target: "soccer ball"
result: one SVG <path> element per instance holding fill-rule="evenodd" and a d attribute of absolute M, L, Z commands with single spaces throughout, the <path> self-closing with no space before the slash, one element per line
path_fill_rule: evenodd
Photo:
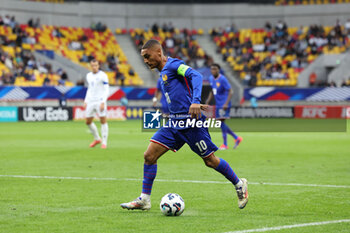
<path fill-rule="evenodd" d="M 127 106 L 128 104 L 128 99 L 126 97 L 122 97 L 120 100 L 121 105 L 123 106 Z"/>
<path fill-rule="evenodd" d="M 167 216 L 178 216 L 182 214 L 184 210 L 185 206 L 185 205 L 184 201 L 180 195 L 173 193 L 168 193 L 162 198 L 160 204 L 160 208 L 163 214 Z"/>

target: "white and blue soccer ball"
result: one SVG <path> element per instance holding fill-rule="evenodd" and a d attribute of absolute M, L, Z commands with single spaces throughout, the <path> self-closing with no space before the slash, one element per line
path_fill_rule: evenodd
<path fill-rule="evenodd" d="M 127 106 L 128 104 L 128 99 L 126 97 L 122 97 L 120 100 L 121 105 L 123 106 Z"/>
<path fill-rule="evenodd" d="M 178 216 L 182 214 L 185 208 L 185 204 L 184 201 L 181 196 L 175 193 L 168 193 L 162 198 L 160 204 L 160 208 L 163 214 L 167 216 Z"/>

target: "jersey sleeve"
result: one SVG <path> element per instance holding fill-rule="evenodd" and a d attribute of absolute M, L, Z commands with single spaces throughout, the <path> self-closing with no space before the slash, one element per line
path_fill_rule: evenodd
<path fill-rule="evenodd" d="M 103 83 L 103 88 L 104 90 L 103 95 L 102 99 L 103 97 L 103 102 L 106 102 L 108 98 L 109 94 L 109 85 L 107 73 L 106 75 L 105 72 L 102 79 Z"/>
<path fill-rule="evenodd" d="M 230 84 L 226 78 L 227 77 L 224 78 L 222 83 L 225 90 L 230 90 L 231 89 L 231 85 Z"/>
<path fill-rule="evenodd" d="M 89 100 L 91 95 L 91 91 L 89 87 L 89 81 L 88 83 L 89 78 L 88 80 L 89 74 L 86 75 L 87 84 L 88 84 L 86 93 L 84 101 L 86 104 Z"/>
<path fill-rule="evenodd" d="M 193 90 L 192 103 L 200 104 L 201 100 L 202 82 L 203 77 L 202 76 L 201 74 L 192 68 L 186 65 L 182 62 L 183 63 L 179 63 L 177 68 L 176 71 L 178 75 L 189 79 L 192 85 Z"/>
<path fill-rule="evenodd" d="M 157 89 L 160 90 L 161 90 L 161 82 L 160 77 L 157 82 Z"/>

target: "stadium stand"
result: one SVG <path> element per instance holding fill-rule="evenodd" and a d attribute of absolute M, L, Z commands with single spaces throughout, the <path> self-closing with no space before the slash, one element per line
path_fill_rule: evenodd
<path fill-rule="evenodd" d="M 50 64 L 40 62 L 34 56 L 32 48 L 28 49 L 28 45 L 31 46 L 35 44 L 36 38 L 24 32 L 14 18 L 7 15 L 4 19 L 0 17 L 0 85 L 34 86 L 53 85 L 73 86 L 73 83 L 69 82 L 68 77 L 65 71 L 61 69 L 54 72 Z"/>
<path fill-rule="evenodd" d="M 163 24 L 160 28 L 156 22 L 154 25 L 143 28 L 137 28 L 129 30 L 132 37 L 137 48 L 141 49 L 144 43 L 148 40 L 153 38 L 158 40 L 161 42 L 167 56 L 178 58 L 185 61 L 185 63 L 193 67 L 201 73 L 203 74 L 204 80 L 206 83 L 209 79 L 210 73 L 210 66 L 213 62 L 213 59 L 209 56 L 206 53 L 200 46 L 196 38 L 199 34 L 199 36 L 203 34 L 203 30 L 201 29 L 196 30 L 182 29 L 175 28 L 171 23 L 167 24 Z M 115 33 L 119 34 L 124 31 L 118 28 Z"/>
<path fill-rule="evenodd" d="M 268 22 L 266 22 L 265 28 L 255 29 L 245 29 L 237 30 L 234 25 L 226 28 L 215 28 L 210 31 L 213 41 L 217 44 L 218 52 L 222 54 L 224 60 L 230 64 L 233 69 L 239 76 L 243 83 L 247 86 L 295 86 L 298 81 L 298 76 L 306 66 L 316 59 L 321 54 L 338 54 L 344 52 L 349 45 L 350 20 L 343 27 L 338 20 L 335 26 L 323 26 L 313 25 L 301 27 L 287 27 L 286 23 L 280 20 L 274 27 Z"/>
<path fill-rule="evenodd" d="M 142 85 L 143 83 L 142 79 L 136 74 L 128 63 L 126 57 L 119 45 L 110 29 L 106 28 L 103 30 L 94 30 L 90 28 L 62 27 L 57 27 L 50 25 L 44 25 L 40 28 L 32 28 L 25 25 L 20 26 L 30 35 L 37 37 L 37 44 L 25 44 L 24 47 L 28 49 L 45 50 L 52 50 L 56 53 L 63 56 L 80 65 L 89 68 L 89 61 L 93 58 L 98 59 L 101 63 L 102 69 L 107 73 L 111 85 L 121 84 L 130 85 Z"/>
<path fill-rule="evenodd" d="M 127 61 L 127 59 L 111 31 L 100 23 L 93 25 L 93 29 L 89 28 L 57 27 L 49 25 L 44 25 L 40 26 L 40 20 L 29 19 L 28 24 L 19 24 L 15 21 L 15 17 L 6 16 L 0 18 L 1 54 L 0 69 L 1 83 L 6 84 L 12 84 L 20 86 L 64 85 L 72 86 L 74 84 L 68 81 L 66 73 L 61 69 L 54 73 L 49 64 L 42 64 L 35 60 L 34 51 L 50 54 L 53 58 L 54 53 L 61 55 L 82 66 L 89 68 L 89 62 L 93 57 L 98 59 L 101 63 L 102 69 L 106 71 L 111 85 L 121 84 L 122 85 L 142 85 L 143 82 Z"/>

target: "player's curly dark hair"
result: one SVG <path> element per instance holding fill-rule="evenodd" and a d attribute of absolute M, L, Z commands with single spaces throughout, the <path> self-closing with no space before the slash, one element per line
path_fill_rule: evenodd
<path fill-rule="evenodd" d="M 97 59 L 93 58 L 90 62 L 91 63 L 96 63 L 97 62 L 100 66 L 100 63 Z"/>
<path fill-rule="evenodd" d="M 143 46 L 142 49 L 147 49 L 151 48 L 155 45 L 159 45 L 161 46 L 160 42 L 159 41 L 154 39 L 152 39 L 148 40 Z"/>
<path fill-rule="evenodd" d="M 212 68 L 212 66 L 217 67 L 220 71 L 221 69 L 221 68 L 219 64 L 215 63 L 214 62 L 211 66 Z"/>

